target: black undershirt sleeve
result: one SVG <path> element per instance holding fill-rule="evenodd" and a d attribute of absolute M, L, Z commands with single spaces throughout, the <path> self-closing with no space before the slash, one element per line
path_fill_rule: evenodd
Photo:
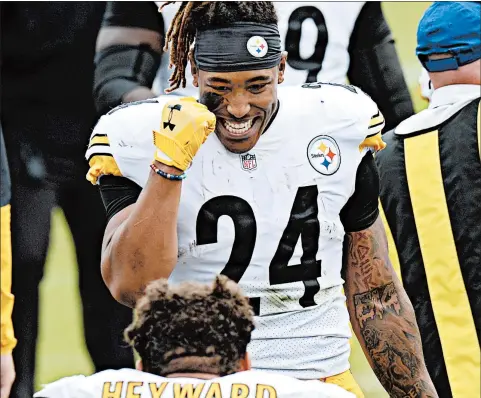
<path fill-rule="evenodd" d="M 390 28 L 383 14 L 380 2 L 366 2 L 357 19 L 350 40 L 348 49 L 350 57 L 350 66 L 347 74 L 351 84 L 358 86 L 374 100 L 383 114 L 386 121 L 385 132 L 395 127 L 402 121 L 414 114 L 412 100 L 404 76 L 400 61 L 396 51 L 395 44 Z"/>
<path fill-rule="evenodd" d="M 99 177 L 99 186 L 101 195 L 106 211 L 108 221 L 116 214 L 125 208 L 136 202 L 142 190 L 140 186 L 128 179 L 124 177 L 106 175 Z"/>
<path fill-rule="evenodd" d="M 356 176 L 355 191 L 341 211 L 340 217 L 346 232 L 354 232 L 369 228 L 376 220 L 379 214 L 378 201 L 380 189 L 379 174 L 373 155 L 370 151 L 363 158 L 358 168 Z"/>

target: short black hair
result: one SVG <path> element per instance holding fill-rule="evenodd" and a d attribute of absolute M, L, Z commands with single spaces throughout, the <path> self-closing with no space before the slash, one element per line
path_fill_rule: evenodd
<path fill-rule="evenodd" d="M 186 83 L 185 70 L 189 56 L 190 48 L 194 41 L 197 30 L 218 26 L 225 26 L 235 22 L 250 22 L 271 24 L 273 23 L 278 24 L 278 19 L 274 6 L 272 2 L 258 1 L 241 2 L 233 1 L 206 1 L 202 2 L 192 1 L 190 2 L 183 2 L 173 19 L 171 24 L 166 34 L 164 51 L 168 51 L 170 42 L 170 65 L 175 67 L 174 71 L 170 79 L 170 88 L 165 91 L 169 92 L 173 91 L 181 86 L 185 87 Z M 161 9 L 174 1 L 163 3 Z"/>
<path fill-rule="evenodd" d="M 139 354 L 142 360 L 144 371 L 163 376 L 178 372 L 216 373 L 222 376 L 239 371 L 239 361 L 245 357 L 247 346 L 251 338 L 251 333 L 254 329 L 252 308 L 237 284 L 221 274 L 215 278 L 214 283 L 209 285 L 188 282 L 173 286 L 163 279 L 152 282 L 147 287 L 144 295 L 137 303 L 134 321 L 125 329 L 125 339 Z"/>

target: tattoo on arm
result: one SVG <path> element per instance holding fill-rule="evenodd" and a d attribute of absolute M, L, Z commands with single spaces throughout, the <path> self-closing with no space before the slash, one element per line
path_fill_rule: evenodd
<path fill-rule="evenodd" d="M 345 291 L 353 328 L 364 351 L 377 377 L 391 397 L 414 398 L 438 397 L 425 367 L 420 337 L 412 305 L 394 273 L 388 258 L 387 242 L 380 218 L 368 229 L 347 234 L 345 249 L 346 273 Z"/>

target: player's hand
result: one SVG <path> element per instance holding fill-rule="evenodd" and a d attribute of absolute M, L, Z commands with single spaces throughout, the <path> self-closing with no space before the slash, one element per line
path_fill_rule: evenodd
<path fill-rule="evenodd" d="M 171 101 L 165 104 L 162 113 L 161 127 L 159 132 L 154 131 L 154 143 L 157 148 L 155 155 L 155 160 L 166 165 L 175 167 L 184 171 L 188 168 L 200 147 L 205 141 L 210 133 L 215 130 L 216 122 L 216 118 L 214 114 L 208 110 L 206 106 L 199 103 L 192 96 Z"/>
<path fill-rule="evenodd" d="M 12 354 L 4 354 L 6 355 L 1 355 L 0 360 L 1 371 L 0 376 L 0 398 L 8 398 L 10 393 L 11 388 L 15 378 L 15 372 L 13 359 Z"/>

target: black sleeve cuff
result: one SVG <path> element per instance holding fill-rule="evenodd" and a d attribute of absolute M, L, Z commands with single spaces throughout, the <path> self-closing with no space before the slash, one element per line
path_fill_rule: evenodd
<path fill-rule="evenodd" d="M 125 208 L 136 202 L 142 190 L 140 186 L 124 177 L 105 175 L 99 178 L 99 184 L 101 196 L 106 210 L 108 221 L 116 214 Z"/>
<path fill-rule="evenodd" d="M 362 160 L 358 168 L 356 176 L 355 191 L 341 211 L 340 216 L 346 232 L 357 232 L 369 228 L 375 222 L 379 215 L 378 200 L 380 187 L 378 170 L 371 152 L 368 152 Z"/>

